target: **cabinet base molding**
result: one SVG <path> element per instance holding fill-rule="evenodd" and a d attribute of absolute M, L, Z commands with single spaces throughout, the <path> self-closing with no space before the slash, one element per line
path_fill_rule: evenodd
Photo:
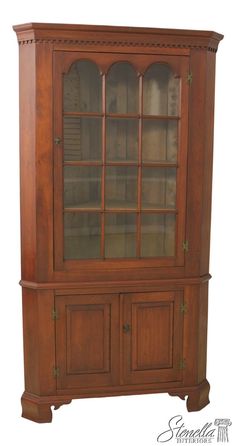
<path fill-rule="evenodd" d="M 170 396 L 177 396 L 184 400 L 186 396 L 188 396 L 186 404 L 189 412 L 194 411 L 198 411 L 204 408 L 209 402 L 209 394 L 210 386 L 207 380 L 205 380 L 197 386 L 166 389 L 160 388 L 145 388 L 147 389 L 140 388 L 140 391 L 138 388 L 129 390 L 125 389 L 104 391 L 104 389 L 93 394 L 93 392 L 87 393 L 78 393 L 71 395 L 38 396 L 27 392 L 24 392 L 21 399 L 22 407 L 22 417 L 39 423 L 48 423 L 52 421 L 52 412 L 51 407 L 54 406 L 54 410 L 59 409 L 62 405 L 71 403 L 72 399 L 77 399 L 93 397 L 123 396 L 127 395 L 159 393 L 169 393 Z"/>
<path fill-rule="evenodd" d="M 71 399 L 65 398 L 59 397 L 61 398 L 50 396 L 44 397 L 31 394 L 24 392 L 21 399 L 22 409 L 22 417 L 39 423 L 48 423 L 52 421 L 52 413 L 51 406 L 53 406 L 56 411 L 59 407 L 65 404 L 69 404 L 71 401 Z"/>
<path fill-rule="evenodd" d="M 179 391 L 173 392 L 169 392 L 170 397 L 171 396 L 177 396 L 185 401 L 185 397 L 188 396 L 186 404 L 187 406 L 187 410 L 190 412 L 194 411 L 198 411 L 202 409 L 207 405 L 210 403 L 209 396 L 210 386 L 207 380 L 205 380 L 197 387 L 187 392 L 185 389 L 179 389 Z"/>

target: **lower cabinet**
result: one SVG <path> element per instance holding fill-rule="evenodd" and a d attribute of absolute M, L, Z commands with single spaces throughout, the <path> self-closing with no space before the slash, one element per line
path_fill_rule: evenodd
<path fill-rule="evenodd" d="M 65 295 L 56 297 L 56 305 L 58 316 L 56 323 L 56 360 L 59 371 L 57 381 L 57 388 L 61 389 L 112 386 L 131 384 L 175 382 L 183 380 L 181 366 L 183 338 L 183 314 L 180 310 L 184 294 L 180 291 L 162 291 L 158 292 L 115 294 L 91 295 Z"/>

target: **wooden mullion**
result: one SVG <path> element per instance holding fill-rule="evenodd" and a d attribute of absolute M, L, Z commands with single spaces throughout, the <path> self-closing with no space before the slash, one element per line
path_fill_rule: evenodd
<path fill-rule="evenodd" d="M 81 208 L 75 207 L 66 207 L 68 208 L 64 208 L 64 213 L 90 213 L 100 213 L 102 212 L 100 208 L 93 208 L 79 207 Z"/>
<path fill-rule="evenodd" d="M 147 167 L 164 168 L 177 168 L 180 166 L 176 163 L 160 162 L 142 162 L 142 167 Z"/>
<path fill-rule="evenodd" d="M 138 167 L 142 166 L 143 167 L 170 168 L 176 168 L 180 166 L 176 163 L 160 162 L 145 162 L 141 163 L 133 161 L 107 161 L 105 166 L 119 166 Z M 86 161 L 64 161 L 64 166 L 96 166 L 100 167 L 103 166 L 103 162 L 99 161 L 88 160 Z"/>
<path fill-rule="evenodd" d="M 142 161 L 142 117 L 143 104 L 142 106 L 143 98 L 143 77 L 141 74 L 139 77 L 139 110 L 140 118 L 139 116 L 138 137 L 138 201 L 137 224 L 137 238 L 136 253 L 137 257 L 140 257 L 141 253 L 141 218 L 142 184 L 142 169 L 141 165 Z"/>
<path fill-rule="evenodd" d="M 126 119 L 136 119 L 140 118 L 140 114 L 136 114 L 120 113 L 106 113 L 106 117 L 117 119 L 121 118 Z"/>
<path fill-rule="evenodd" d="M 142 115 L 142 118 L 146 120 L 169 120 L 174 121 L 172 120 L 176 121 L 180 120 L 180 116 L 163 115 Z"/>
<path fill-rule="evenodd" d="M 64 175 L 63 168 L 64 148 L 63 122 L 63 78 L 60 74 L 61 70 L 60 60 L 55 59 L 54 70 L 53 76 L 54 80 L 53 96 L 54 100 L 54 131 L 53 135 L 54 149 L 54 161 L 53 159 L 54 169 L 53 173 L 54 177 L 54 207 L 53 211 L 54 231 L 54 266 L 56 270 L 62 270 L 64 266 L 64 215 L 63 211 L 64 199 Z M 60 138 L 63 143 L 58 146 L 55 142 L 55 138 Z"/>
<path fill-rule="evenodd" d="M 142 209 L 142 213 L 162 214 L 178 214 L 178 211 L 176 209 L 160 208 L 158 209 L 152 208 L 148 209 Z"/>
<path fill-rule="evenodd" d="M 106 166 L 119 166 L 124 167 L 122 166 L 126 167 L 124 166 L 133 167 L 137 167 L 138 165 L 138 163 L 134 161 L 135 162 L 131 161 L 108 161 L 107 163 L 106 161 Z"/>
<path fill-rule="evenodd" d="M 105 213 L 130 213 L 135 214 L 133 213 L 137 212 L 137 210 L 133 208 L 110 208 L 105 210 Z"/>
<path fill-rule="evenodd" d="M 72 207 L 72 208 L 68 207 L 64 209 L 63 213 L 75 213 L 94 212 L 102 214 L 111 213 L 137 213 L 137 210 L 133 208 L 110 208 L 103 211 L 101 208 L 89 208 L 83 207 L 77 208 Z M 146 213 L 146 214 L 150 213 L 155 214 L 178 214 L 178 211 L 175 209 L 170 209 L 160 208 L 158 209 L 152 208 L 148 209 L 142 209 L 142 214 Z"/>
<path fill-rule="evenodd" d="M 82 112 L 73 111 L 69 112 L 64 112 L 63 115 L 67 117 L 81 117 L 98 118 L 100 117 L 101 119 L 104 115 L 103 113 L 91 112 Z"/>
<path fill-rule="evenodd" d="M 106 110 L 106 77 L 105 73 L 103 73 L 102 78 L 102 109 L 103 113 L 102 124 L 102 171 L 101 194 L 101 206 L 102 210 L 101 217 L 101 257 L 104 258 L 105 256 L 105 217 L 104 213 L 105 207 L 105 177 L 106 171 L 105 173 L 106 153 L 106 118 L 105 114 Z"/>
<path fill-rule="evenodd" d="M 102 166 L 102 162 L 100 161 L 65 161 L 64 164 L 64 166 L 96 166 L 100 167 Z"/>

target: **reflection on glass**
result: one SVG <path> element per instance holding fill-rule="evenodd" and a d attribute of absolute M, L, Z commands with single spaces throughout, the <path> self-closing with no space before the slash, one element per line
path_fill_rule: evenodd
<path fill-rule="evenodd" d="M 177 162 L 178 133 L 177 132 L 178 126 L 176 121 L 158 120 L 148 119 L 147 121 L 146 118 L 143 122 L 142 149 L 142 162 Z"/>
<path fill-rule="evenodd" d="M 111 118 L 107 120 L 107 128 L 106 145 L 107 161 L 136 161 L 138 157 L 138 120 L 132 119 L 115 119 Z"/>
<path fill-rule="evenodd" d="M 143 214 L 141 221 L 141 257 L 150 257 L 171 256 L 175 256 L 175 215 L 171 214 Z"/>
<path fill-rule="evenodd" d="M 96 208 L 101 206 L 101 168 L 96 166 L 65 166 L 64 169 L 64 207 L 92 208 Z"/>
<path fill-rule="evenodd" d="M 98 68 L 95 63 L 87 60 L 81 60 L 73 63 L 68 73 L 64 75 L 64 112 L 101 112 L 101 106 L 102 102 L 101 97 L 102 86 L 101 77 Z"/>
<path fill-rule="evenodd" d="M 176 202 L 176 168 L 160 168 L 146 167 L 142 169 L 142 208 L 147 209 L 153 209 L 164 208 L 171 209 L 175 208 Z"/>
<path fill-rule="evenodd" d="M 135 257 L 136 253 L 136 215 L 128 213 L 126 214 L 119 213 L 113 214 L 107 214 L 105 220 L 105 258 L 120 258 Z"/>
<path fill-rule="evenodd" d="M 138 113 L 138 79 L 137 74 L 135 70 L 132 65 L 126 62 L 118 62 L 113 65 L 110 69 L 107 76 L 106 93 L 107 98 L 106 103 L 106 107 L 107 113 Z"/>
<path fill-rule="evenodd" d="M 100 258 L 100 240 L 101 230 L 100 215 L 96 213 L 64 213 L 64 255 L 65 259 L 83 259 Z"/>
<path fill-rule="evenodd" d="M 102 144 L 102 122 L 101 118 L 74 117 L 68 116 L 64 116 L 64 161 L 74 161 L 101 160 Z"/>
<path fill-rule="evenodd" d="M 155 63 L 148 68 L 144 75 L 143 96 L 143 113 L 147 115 L 162 115 L 177 116 L 179 112 L 179 78 L 173 73 L 171 69 L 167 64 Z"/>
<path fill-rule="evenodd" d="M 106 208 L 137 208 L 137 167 L 121 167 L 115 166 L 117 167 L 106 167 Z"/>

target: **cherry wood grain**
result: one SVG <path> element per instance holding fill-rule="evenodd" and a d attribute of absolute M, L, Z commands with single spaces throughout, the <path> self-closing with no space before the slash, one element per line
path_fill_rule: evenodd
<path fill-rule="evenodd" d="M 35 76 L 36 67 L 35 56 L 36 49 L 35 45 L 28 45 L 21 49 L 20 58 L 19 76 L 20 88 L 20 148 L 20 187 L 21 225 L 21 265 L 22 277 L 35 281 L 37 276 L 36 263 L 37 242 L 36 241 L 36 185 L 35 181 L 36 173 L 36 155 L 35 151 L 36 137 L 34 133 L 36 117 L 35 114 L 36 107 L 35 94 L 36 85 Z M 24 131 L 27 124 L 27 132 Z M 27 101 L 24 99 L 28 97 Z"/>
<path fill-rule="evenodd" d="M 24 345 L 25 382 L 25 388 L 27 392 L 39 395 L 47 394 L 52 396 L 56 390 L 56 383 L 53 374 L 53 368 L 55 365 L 55 330 L 54 323 L 52 319 L 52 311 L 54 307 L 54 294 L 52 290 L 34 290 L 24 288 L 22 302 L 23 310 L 23 323 Z"/>

